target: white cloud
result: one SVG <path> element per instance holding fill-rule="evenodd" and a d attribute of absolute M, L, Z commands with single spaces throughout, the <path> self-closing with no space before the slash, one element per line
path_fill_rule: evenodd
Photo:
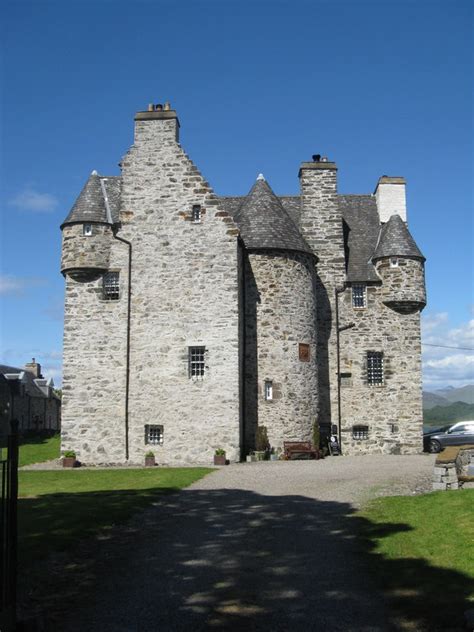
<path fill-rule="evenodd" d="M 18 277 L 11 275 L 0 275 L 0 295 L 5 295 L 9 294 L 14 295 L 21 295 L 29 288 L 43 286 L 47 283 L 46 279 L 39 277 Z"/>
<path fill-rule="evenodd" d="M 446 312 L 435 314 L 428 314 L 422 318 L 423 366 L 423 379 L 425 389 L 432 390 L 450 385 L 457 387 L 474 383 L 474 342 L 474 318 L 458 327 L 449 327 L 449 318 Z"/>
<path fill-rule="evenodd" d="M 58 205 L 58 201 L 56 197 L 48 193 L 41 193 L 28 186 L 27 188 L 9 200 L 10 205 L 22 211 L 29 211 L 42 213 L 54 211 Z"/>

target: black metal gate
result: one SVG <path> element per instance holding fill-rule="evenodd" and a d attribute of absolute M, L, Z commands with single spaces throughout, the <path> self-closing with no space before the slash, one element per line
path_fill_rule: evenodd
<path fill-rule="evenodd" d="M 0 632 L 10 632 L 16 628 L 16 599 L 17 577 L 17 507 L 18 485 L 18 421 L 11 421 L 11 430 L 7 436 L 1 439 L 0 461 L 1 493 L 0 516 L 1 557 L 0 562 L 1 583 L 0 598 Z"/>

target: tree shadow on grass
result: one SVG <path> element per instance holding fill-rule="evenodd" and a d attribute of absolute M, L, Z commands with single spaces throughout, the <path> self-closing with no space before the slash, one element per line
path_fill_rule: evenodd
<path fill-rule="evenodd" d="M 312 630 L 365 632 L 383 630 L 461 630 L 468 597 L 473 588 L 473 580 L 458 572 L 431 566 L 423 560 L 414 559 L 390 561 L 375 553 L 376 539 L 411 528 L 402 523 L 376 524 L 354 513 L 354 509 L 346 503 L 317 501 L 300 496 L 266 496 L 243 490 L 190 490 L 160 497 L 153 507 L 137 515 L 125 528 L 112 530 L 75 548 L 71 556 L 56 558 L 33 597 L 41 602 L 41 609 L 49 621 L 45 630 L 115 632 L 194 631 L 218 629 L 286 631 Z M 80 511 L 106 511 L 118 503 L 123 492 L 72 495 Z M 56 495 L 42 496 L 40 512 L 62 501 Z M 388 609 L 383 593 L 398 607 L 394 611 Z M 21 499 L 27 504 L 35 499 Z"/>

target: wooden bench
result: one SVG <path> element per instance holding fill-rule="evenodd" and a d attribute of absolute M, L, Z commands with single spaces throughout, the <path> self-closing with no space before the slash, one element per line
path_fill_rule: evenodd
<path fill-rule="evenodd" d="M 318 459 L 320 455 L 318 449 L 314 448 L 310 441 L 303 441 L 299 442 L 293 441 L 284 441 L 284 450 L 285 458 L 289 460 L 304 459 Z"/>

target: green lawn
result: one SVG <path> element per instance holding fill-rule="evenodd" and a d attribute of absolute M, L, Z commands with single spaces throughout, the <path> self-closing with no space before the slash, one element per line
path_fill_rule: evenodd
<path fill-rule="evenodd" d="M 462 630 L 464 610 L 474 607 L 474 490 L 462 490 L 450 492 L 439 492 L 413 497 L 385 497 L 371 502 L 366 509 L 358 514 L 362 549 L 365 557 L 398 615 L 410 623 L 413 630 Z"/>
<path fill-rule="evenodd" d="M 180 489 L 201 478 L 213 470 L 206 468 L 152 468 L 146 469 L 77 470 L 43 471 L 19 471 L 19 504 L 18 508 L 19 530 L 19 552 L 20 564 L 27 564 L 46 557 L 53 551 L 63 551 L 69 549 L 78 539 L 90 537 L 116 524 L 123 523 L 134 513 L 147 506 L 162 494 Z"/>
<path fill-rule="evenodd" d="M 56 434 L 50 437 L 48 437 L 36 435 L 27 435 L 21 439 L 19 449 L 19 466 L 23 466 L 59 458 L 60 454 L 60 435 Z"/>

